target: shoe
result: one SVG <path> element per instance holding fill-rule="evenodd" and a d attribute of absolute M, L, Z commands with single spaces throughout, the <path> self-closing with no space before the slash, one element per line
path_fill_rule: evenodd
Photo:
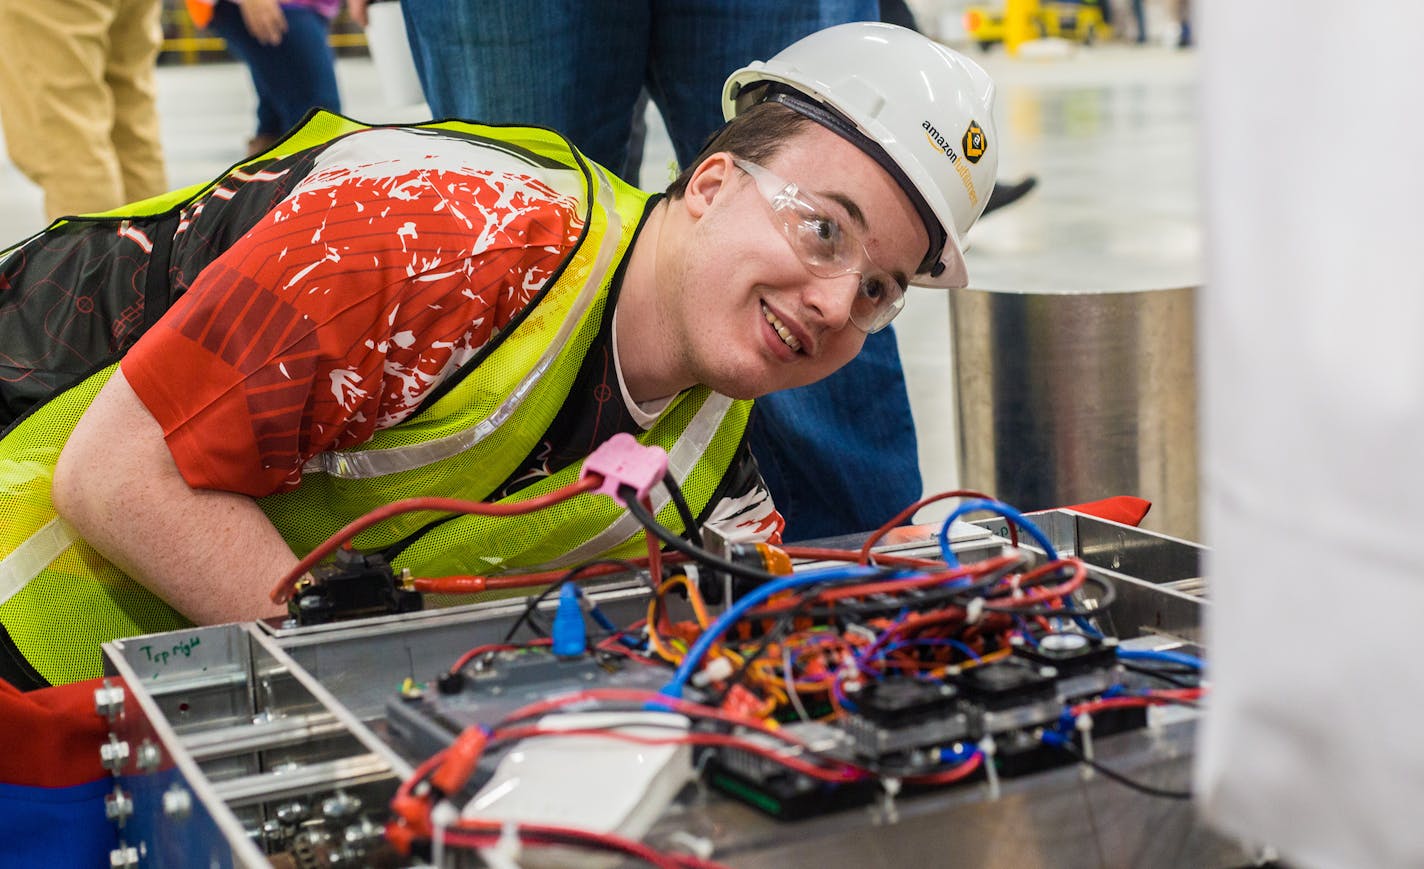
<path fill-rule="evenodd" d="M 251 138 L 247 143 L 247 157 L 254 157 L 268 150 L 272 147 L 279 141 L 280 137 L 272 135 L 258 133 Z"/>
<path fill-rule="evenodd" d="M 1027 195 L 1037 184 L 1037 176 L 1030 175 L 1017 182 L 1000 182 L 996 184 L 980 217 L 987 215 L 994 210 L 1010 205 Z"/>

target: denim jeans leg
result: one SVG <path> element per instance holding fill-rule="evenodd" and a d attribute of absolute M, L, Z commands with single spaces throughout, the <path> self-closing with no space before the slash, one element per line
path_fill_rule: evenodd
<path fill-rule="evenodd" d="M 624 162 L 633 110 L 642 84 L 648 36 L 645 2 L 607 4 L 569 0 L 401 0 L 424 92 L 433 114 L 492 123 L 527 123 L 560 131 L 594 161 L 617 172 Z"/>
<path fill-rule="evenodd" d="M 878 20 L 878 0 L 653 0 L 652 51 L 648 66 L 648 89 L 668 126 L 680 166 L 687 167 L 723 123 L 721 103 L 722 84 L 733 71 L 755 60 L 765 60 L 798 39 L 831 25 L 860 20 Z"/>
<path fill-rule="evenodd" d="M 341 112 L 341 102 L 335 72 L 335 57 L 329 42 L 330 21 L 310 8 L 283 6 L 289 24 L 283 43 L 273 48 L 271 60 L 263 66 L 273 80 L 271 86 L 277 97 L 278 109 L 284 129 L 290 129 L 302 120 L 312 109 L 321 108 L 336 112 Z"/>
<path fill-rule="evenodd" d="M 221 2 L 215 7 L 212 28 L 222 36 L 232 51 L 247 64 L 258 98 L 258 133 L 280 136 L 297 124 L 310 109 L 320 107 L 340 112 L 340 100 L 335 76 L 334 57 L 328 42 L 329 22 L 319 14 L 303 7 L 282 7 L 288 23 L 288 30 L 282 42 L 274 47 L 260 43 L 248 32 L 236 3 Z"/>

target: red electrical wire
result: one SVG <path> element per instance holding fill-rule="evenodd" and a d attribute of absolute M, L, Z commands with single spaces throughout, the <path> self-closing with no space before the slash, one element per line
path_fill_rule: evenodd
<path fill-rule="evenodd" d="M 595 688 L 550 698 L 529 704 L 509 714 L 503 721 L 511 722 L 533 717 L 574 704 L 599 701 L 628 702 L 657 707 L 665 707 L 694 718 L 711 719 L 756 731 L 792 746 L 810 750 L 804 742 L 781 731 L 772 729 L 755 719 L 652 691 L 620 688 Z"/>
<path fill-rule="evenodd" d="M 457 673 L 468 663 L 481 655 L 491 652 L 516 650 L 533 646 L 547 646 L 552 645 L 552 638 L 537 638 L 521 645 L 515 644 L 486 644 L 475 647 L 466 652 L 450 666 L 449 672 Z"/>
<path fill-rule="evenodd" d="M 905 782 L 920 785 L 933 785 L 948 784 L 961 780 L 971 774 L 982 765 L 984 755 L 978 751 L 952 769 L 938 772 L 904 777 Z"/>
<path fill-rule="evenodd" d="M 536 726 L 523 726 L 496 730 L 492 742 L 500 743 L 540 737 L 553 737 L 574 735 L 599 737 L 636 744 L 654 746 L 683 744 L 732 748 L 761 756 L 807 776 L 832 783 L 845 783 L 864 780 L 875 775 L 861 766 L 833 760 L 833 766 L 822 766 L 808 762 L 798 757 L 781 754 L 770 748 L 734 735 L 716 733 L 692 732 L 663 737 L 642 736 L 610 728 L 548 728 Z"/>
<path fill-rule="evenodd" d="M 796 559 L 839 561 L 862 564 L 860 552 L 853 550 L 800 546 L 782 546 L 783 551 L 790 557 Z M 944 562 L 939 559 L 922 558 L 887 554 L 876 554 L 877 565 L 922 568 L 943 568 Z"/>
<path fill-rule="evenodd" d="M 435 511 L 496 516 L 519 515 L 535 511 L 596 489 L 603 484 L 601 476 L 594 474 L 552 492 L 522 501 L 507 503 L 490 503 L 449 498 L 431 497 L 412 498 L 394 502 L 371 511 L 348 524 L 315 548 L 284 576 L 273 588 L 269 595 L 271 602 L 280 604 L 289 599 L 293 587 L 307 572 L 325 557 L 366 529 L 396 515 L 418 511 Z"/>
<path fill-rule="evenodd" d="M 839 600 L 908 590 L 941 584 L 958 579 L 981 574 L 988 574 L 1007 567 L 1019 560 L 1017 556 L 1005 555 L 944 571 L 943 562 L 927 562 L 929 566 L 939 568 L 939 572 L 923 576 L 851 585 L 842 585 L 823 590 L 815 596 L 815 601 L 833 603 Z M 790 600 L 771 603 L 752 609 L 744 617 L 751 619 L 770 617 L 797 608 L 803 601 Z"/>
<path fill-rule="evenodd" d="M 846 585 L 824 590 L 815 598 L 819 601 L 833 601 L 879 594 L 886 594 L 943 584 L 947 582 L 967 577 L 994 573 L 1019 561 L 1018 556 L 1004 555 L 949 570 L 925 576 L 854 585 Z"/>
<path fill-rule="evenodd" d="M 1075 591 L 1083 585 L 1087 576 L 1086 565 L 1078 558 L 1068 557 L 1038 567 L 1017 578 L 1017 584 L 1021 585 L 1065 566 L 1071 566 L 1075 572 L 1059 585 L 1041 587 L 1017 597 L 1003 599 L 985 596 L 986 603 L 1002 607 L 1025 607 L 1043 603 L 1053 602 Z M 998 591 L 1003 586 L 999 586 L 990 591 Z"/>
<path fill-rule="evenodd" d="M 898 527 L 926 505 L 950 498 L 970 498 L 984 500 L 996 500 L 992 496 L 973 490 L 958 489 L 926 497 L 913 503 L 877 529 L 864 542 L 859 553 L 859 564 L 870 564 L 871 550 L 875 543 L 892 529 Z M 1012 542 L 1016 547 L 1018 543 L 1017 530 L 1013 523 L 1009 523 Z M 877 556 L 878 561 L 882 556 Z"/>
<path fill-rule="evenodd" d="M 1090 701 L 1070 707 L 1070 712 L 1074 715 L 1085 713 L 1089 714 L 1112 709 L 1131 708 L 1178 703 L 1189 703 L 1200 699 L 1205 693 L 1205 689 L 1199 688 L 1156 691 L 1144 695 L 1111 697 Z"/>

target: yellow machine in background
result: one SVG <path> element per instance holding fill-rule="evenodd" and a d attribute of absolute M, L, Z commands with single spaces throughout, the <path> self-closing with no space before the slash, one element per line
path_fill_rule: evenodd
<path fill-rule="evenodd" d="M 964 12 L 963 23 L 967 37 L 986 51 L 1001 42 L 1013 53 L 1021 42 L 1037 38 L 1054 37 L 1086 44 L 1111 38 L 1113 30 L 1104 17 L 1102 0 L 1048 0 L 1007 0 L 1003 8 L 995 9 L 985 6 L 970 7 Z"/>

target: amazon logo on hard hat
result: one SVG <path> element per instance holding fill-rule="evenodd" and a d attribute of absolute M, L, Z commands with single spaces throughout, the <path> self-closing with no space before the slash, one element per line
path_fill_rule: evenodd
<path fill-rule="evenodd" d="M 950 142 L 943 137 L 930 121 L 926 120 L 922 122 L 922 129 L 924 129 L 930 142 L 943 152 L 953 163 L 957 163 L 959 159 Z"/>

